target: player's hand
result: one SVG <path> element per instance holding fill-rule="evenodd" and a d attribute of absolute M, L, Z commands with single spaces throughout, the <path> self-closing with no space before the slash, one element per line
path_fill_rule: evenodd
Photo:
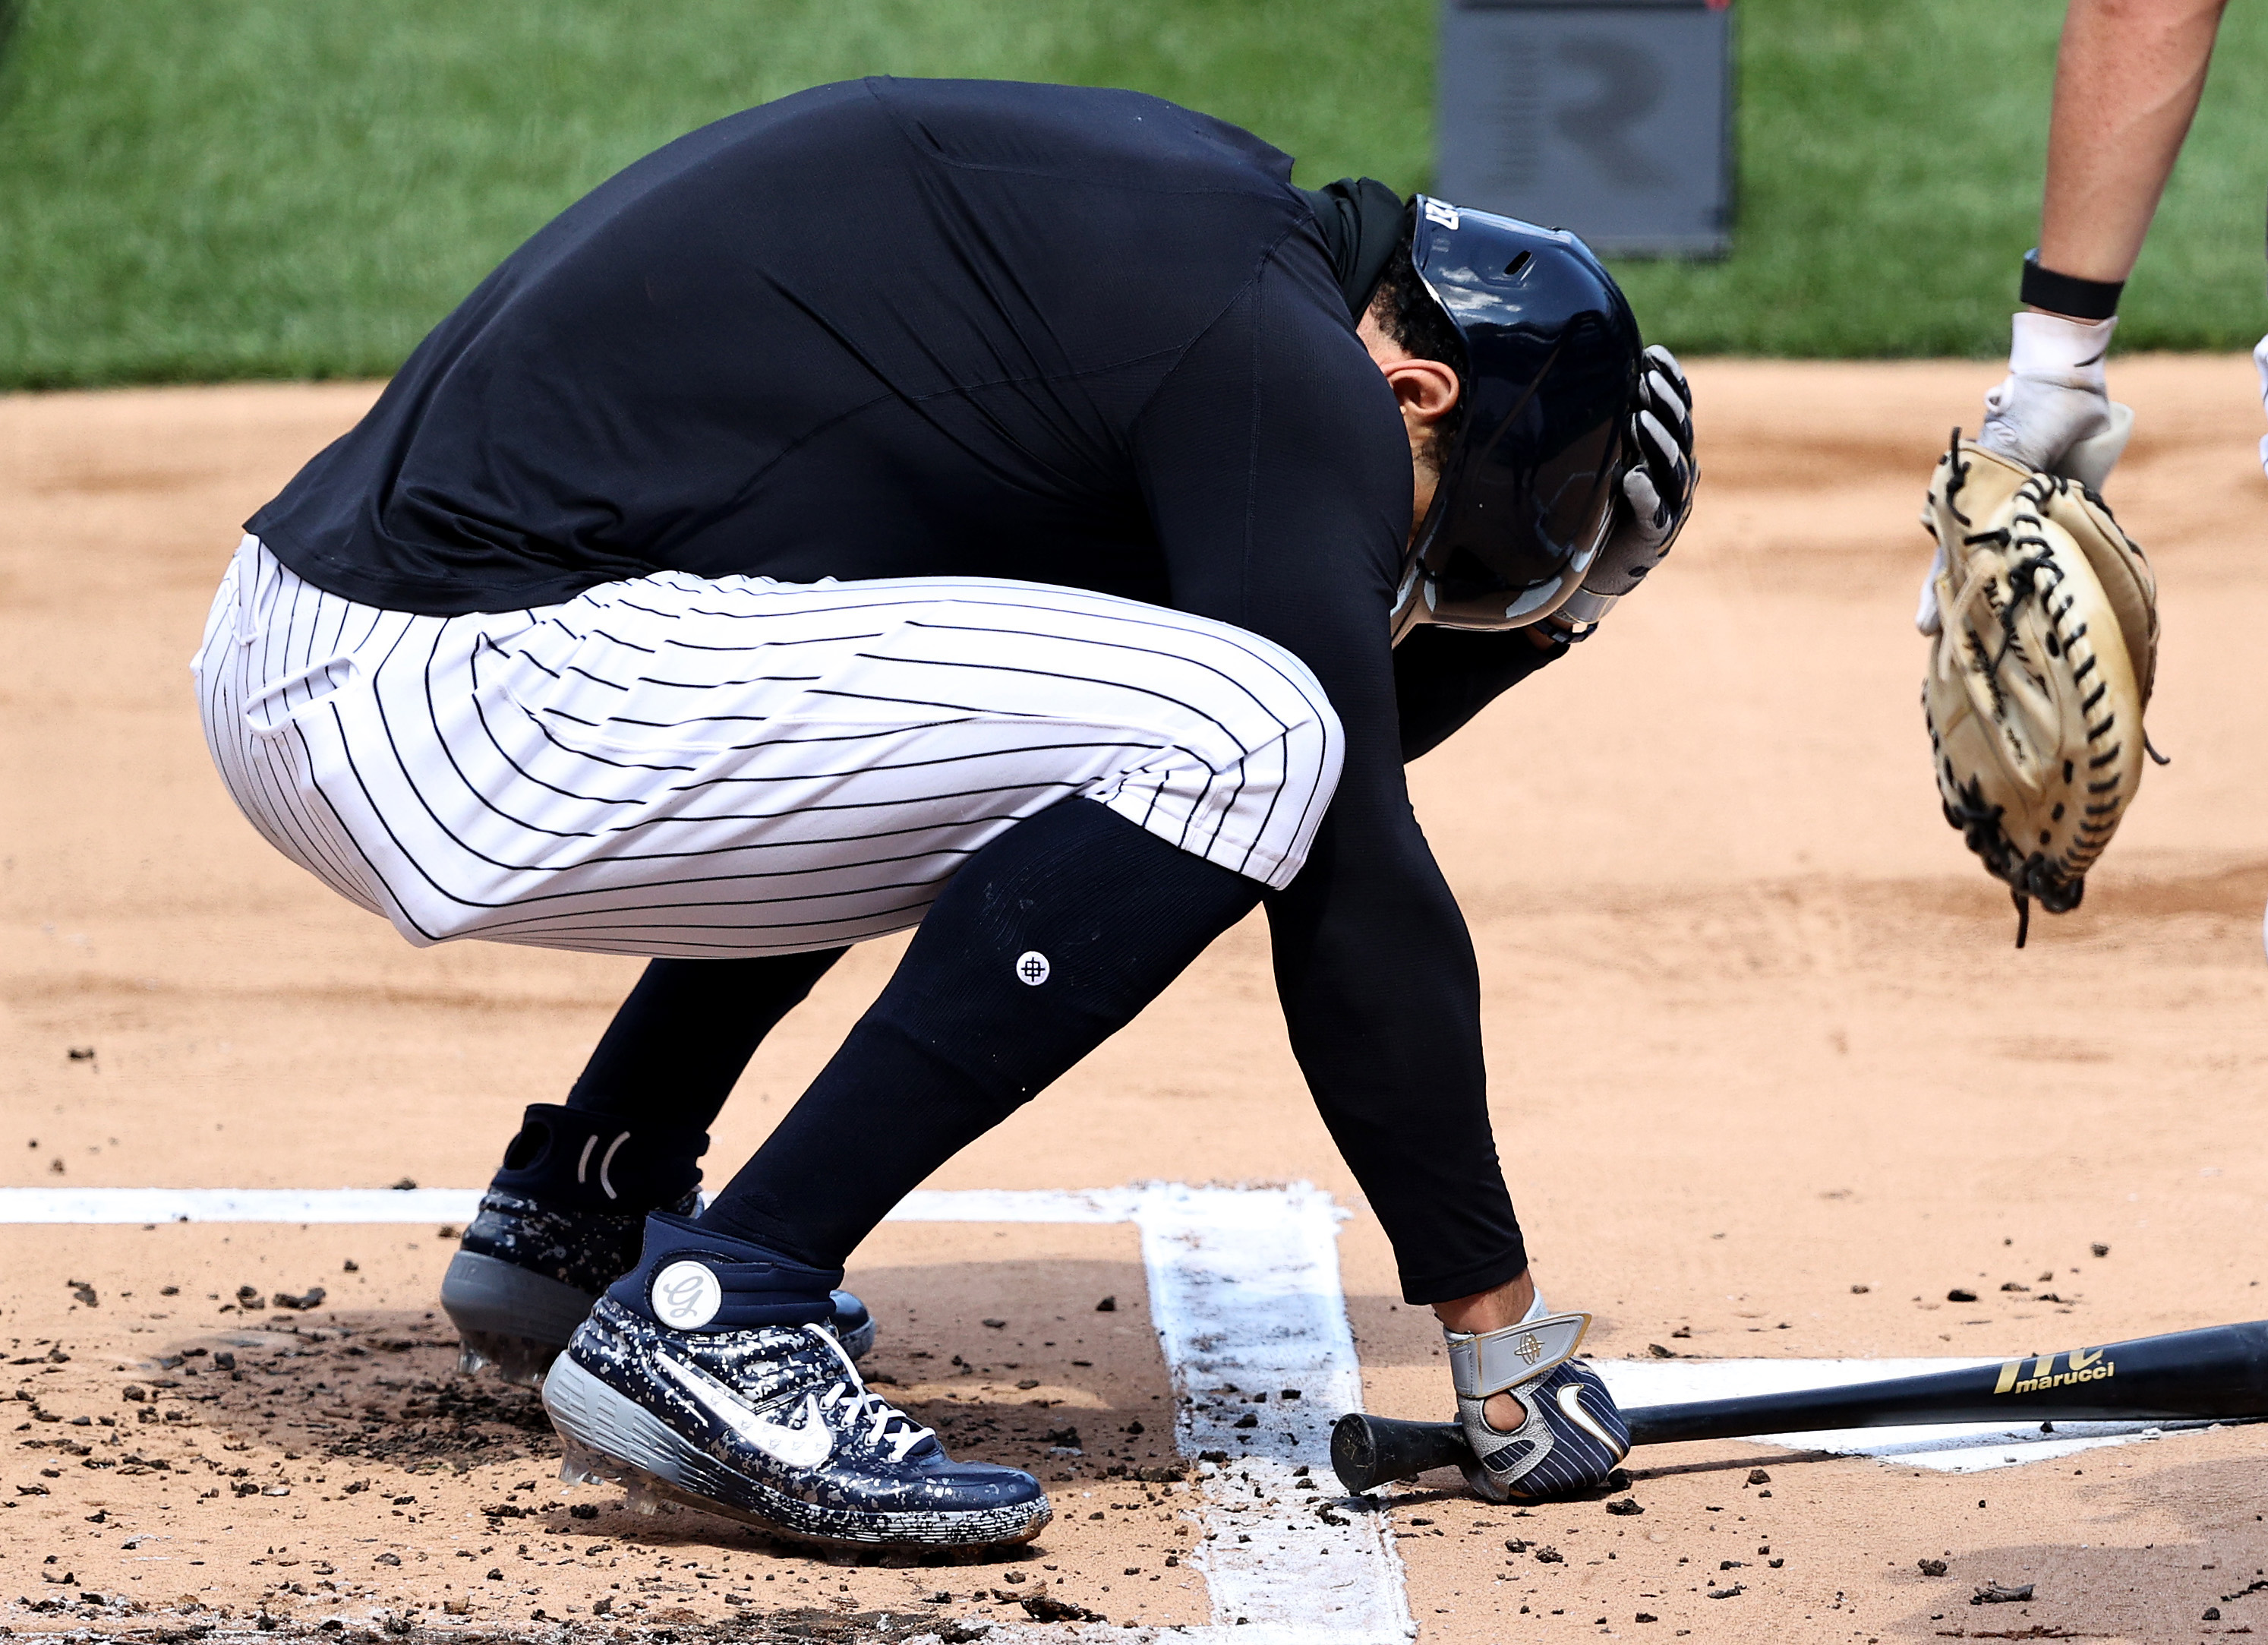
<path fill-rule="evenodd" d="M 2009 375 L 1985 395 L 1986 416 L 1977 443 L 2029 470 L 2067 476 L 2100 493 L 2132 431 L 2132 413 L 2109 401 L 2104 363 L 2117 321 L 2085 321 L 2028 311 L 2014 317 Z"/>
<path fill-rule="evenodd" d="M 2253 358 L 2261 384 L 2264 412 L 2268 412 L 2268 336 L 2264 336 L 2253 350 Z M 2259 452 L 2264 473 L 2268 471 L 2268 437 L 2264 437 L 2260 444 Z"/>
<path fill-rule="evenodd" d="M 1690 385 L 1671 351 L 1657 345 L 1645 350 L 1636 404 L 1626 432 L 1634 459 L 1622 476 L 1607 541 L 1577 594 L 1561 607 L 1552 622 L 1572 639 L 1585 638 L 1619 598 L 1633 590 L 1667 555 L 1690 512 L 1697 480 Z"/>
<path fill-rule="evenodd" d="M 2014 315 L 2009 374 L 1985 395 L 1985 417 L 1976 443 L 2027 468 L 2073 479 L 2099 494 L 2128 442 L 2134 424 L 2132 409 L 2108 398 L 2104 362 L 2117 321 L 2087 321 L 2029 311 Z M 1921 585 L 1915 621 L 1918 631 L 1933 637 L 1941 627 L 1934 585 L 1947 566 L 1941 544 Z M 2264 461 L 2268 463 L 2268 441 L 2263 441 Z"/>
<path fill-rule="evenodd" d="M 2132 430 L 2132 410 L 2108 400 L 2106 388 L 2099 385 L 2073 386 L 2045 376 L 2011 374 L 1985 395 L 1986 417 L 1977 439 L 1979 444 L 2031 469 L 2075 479 L 2099 494 Z"/>

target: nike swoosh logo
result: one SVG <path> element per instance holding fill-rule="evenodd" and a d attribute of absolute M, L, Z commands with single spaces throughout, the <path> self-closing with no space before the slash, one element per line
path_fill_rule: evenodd
<path fill-rule="evenodd" d="M 801 1411 L 805 1425 L 799 1428 L 758 1415 L 741 1404 L 725 1386 L 702 1370 L 659 1357 L 656 1363 L 695 1400 L 749 1444 L 788 1467 L 807 1470 L 816 1468 L 830 1457 L 836 1442 L 819 1408 L 816 1394 L 806 1393 Z"/>
<path fill-rule="evenodd" d="M 1573 1423 L 1594 1439 L 1616 1461 L 1627 1453 L 1627 1447 L 1617 1441 L 1583 1407 L 1581 1401 L 1584 1385 L 1579 1383 L 1572 1383 L 1559 1390 L 1557 1398 L 1564 1414 Z"/>

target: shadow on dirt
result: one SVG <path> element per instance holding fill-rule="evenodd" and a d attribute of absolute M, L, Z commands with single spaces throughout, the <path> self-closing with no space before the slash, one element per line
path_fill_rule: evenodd
<path fill-rule="evenodd" d="M 313 1487 L 369 1503 L 372 1513 L 410 1524 L 474 1509 L 495 1532 L 619 1538 L 650 1545 L 761 1542 L 759 1532 L 700 1513 L 632 1514 L 613 1486 L 569 1504 L 552 1494 L 561 1450 L 537 1392 L 504 1383 L 491 1371 L 460 1372 L 458 1339 L 446 1316 L 401 1312 L 262 1310 L 174 1342 L 144 1366 L 148 1399 L 129 1407 L 144 1430 L 192 1426 L 217 1432 L 230 1457 L 215 1485 L 239 1496 Z M 1141 1308 L 1141 1272 L 1132 1264 L 972 1264 L 979 1272 L 870 1269 L 856 1276 L 880 1320 L 880 1341 L 861 1366 L 871 1384 L 936 1433 L 953 1454 L 1025 1468 L 1053 1484 L 1108 1479 L 1154 1485 L 1182 1476 L 1164 1369 L 1148 1324 L 1121 1328 L 1116 1309 L 1096 1317 L 1095 1297 L 1123 1295 Z M 954 1556 L 943 1562 L 983 1562 L 995 1555 Z"/>

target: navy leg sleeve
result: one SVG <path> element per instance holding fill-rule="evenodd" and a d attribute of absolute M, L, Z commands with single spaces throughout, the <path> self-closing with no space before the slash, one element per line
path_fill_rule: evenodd
<path fill-rule="evenodd" d="M 1129 1022 L 1219 934 L 1256 904 L 1261 884 L 1181 851 L 1096 803 L 1073 799 L 1012 828 L 962 867 L 926 916 L 893 979 L 789 1115 L 701 1220 L 816 1268 L 840 1268 L 858 1243 L 908 1191 Z"/>

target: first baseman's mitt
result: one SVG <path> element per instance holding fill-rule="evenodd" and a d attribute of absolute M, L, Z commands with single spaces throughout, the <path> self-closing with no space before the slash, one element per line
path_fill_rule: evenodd
<path fill-rule="evenodd" d="M 2142 715 L 2150 696 L 2158 639 L 2154 579 L 2146 559 L 2096 495 L 2073 481 L 2031 471 L 1955 434 L 1950 450 L 1936 468 L 1922 519 L 1944 550 L 1935 590 L 1942 623 L 1933 638 L 1923 697 L 1945 815 L 1994 876 L 2008 884 L 2019 914 L 2017 947 L 2024 946 L 2031 897 L 2052 913 L 2079 905 L 2085 875 L 2109 842 L 2138 787 L 2146 748 Z"/>

